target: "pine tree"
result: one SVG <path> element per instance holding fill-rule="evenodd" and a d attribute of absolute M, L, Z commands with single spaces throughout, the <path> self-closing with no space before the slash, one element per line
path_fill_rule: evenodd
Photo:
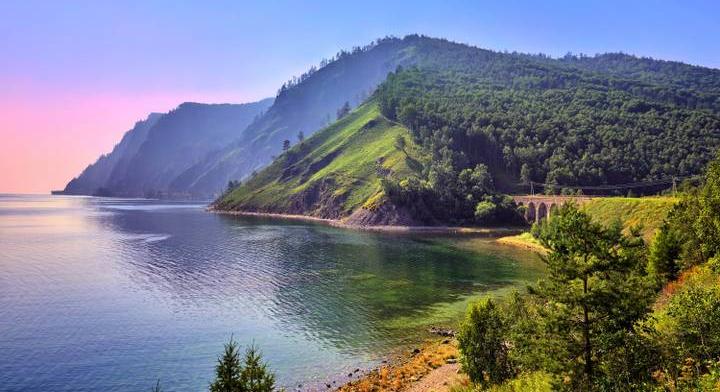
<path fill-rule="evenodd" d="M 397 135 L 395 139 L 394 145 L 396 149 L 400 151 L 405 152 L 406 145 L 406 141 L 403 135 Z"/>
<path fill-rule="evenodd" d="M 286 139 L 283 142 L 282 147 L 283 151 L 288 151 L 290 148 L 290 140 Z"/>
<path fill-rule="evenodd" d="M 244 367 L 241 372 L 240 377 L 241 384 L 245 391 L 256 392 L 270 392 L 275 390 L 275 375 L 267 369 L 267 364 L 262 362 L 262 357 L 257 348 L 253 345 L 247 348 L 244 361 Z"/>
<path fill-rule="evenodd" d="M 246 391 L 241 382 L 241 372 L 243 371 L 239 356 L 238 345 L 236 341 L 231 337 L 229 342 L 224 347 L 224 352 L 222 356 L 218 358 L 218 362 L 216 366 L 216 376 L 215 380 L 210 386 L 210 392 L 242 392 Z"/>
<path fill-rule="evenodd" d="M 624 345 L 623 340 L 632 329 L 635 322 L 647 312 L 652 296 L 643 278 L 645 246 L 642 240 L 636 233 L 629 237 L 623 235 L 620 224 L 607 228 L 591 221 L 590 217 L 570 204 L 565 204 L 551 220 L 545 220 L 540 227 L 535 229 L 541 243 L 550 252 L 543 258 L 548 268 L 548 277 L 532 290 L 548 305 L 542 308 L 546 324 L 545 343 L 547 347 L 548 369 L 553 369 L 562 381 L 557 388 L 586 391 L 595 390 L 601 382 L 612 379 L 614 375 L 603 369 L 613 364 L 603 361 L 611 351 Z"/>
<path fill-rule="evenodd" d="M 338 120 L 344 117 L 349 113 L 351 109 L 350 105 L 348 101 L 346 101 L 341 108 L 338 109 L 336 115 L 337 113 L 337 118 Z"/>

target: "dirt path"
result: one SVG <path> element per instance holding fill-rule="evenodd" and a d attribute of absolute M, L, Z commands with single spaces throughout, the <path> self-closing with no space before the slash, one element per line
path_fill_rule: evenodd
<path fill-rule="evenodd" d="M 438 368 L 433 370 L 420 380 L 408 386 L 403 392 L 448 392 L 451 386 L 459 381 L 460 377 L 458 373 L 459 368 L 459 364 L 455 363 L 453 364 L 446 364 Z"/>

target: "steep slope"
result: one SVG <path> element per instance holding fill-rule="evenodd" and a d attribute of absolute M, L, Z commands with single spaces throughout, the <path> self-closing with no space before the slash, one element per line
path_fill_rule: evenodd
<path fill-rule="evenodd" d="M 256 103 L 242 104 L 212 104 L 184 103 L 158 120 L 148 132 L 147 138 L 134 156 L 115 170 L 106 185 L 110 194 L 117 196 L 188 197 L 197 198 L 210 197 L 220 189 L 202 189 L 194 193 L 189 192 L 185 189 L 176 189 L 170 192 L 169 185 L 175 177 L 194 164 L 211 151 L 221 149 L 239 136 L 248 125 L 272 103 L 271 98 Z"/>
<path fill-rule="evenodd" d="M 66 186 L 62 193 L 70 195 L 89 195 L 104 194 L 108 191 L 104 188 L 109 178 L 116 176 L 115 172 L 124 171 L 125 163 L 131 160 L 147 137 L 148 132 L 163 115 L 159 113 L 152 113 L 144 120 L 138 121 L 132 129 L 126 132 L 121 140 L 113 149 L 110 153 L 103 155 L 94 163 L 90 165 L 77 177 L 71 180 Z"/>
<path fill-rule="evenodd" d="M 497 194 L 497 190 L 522 192 L 519 182 L 546 182 L 558 192 L 563 186 L 617 184 L 625 182 L 645 181 L 698 174 L 720 145 L 720 70 L 621 55 L 555 59 L 544 56 L 494 52 L 437 39 L 409 35 L 394 58 L 402 67 L 391 73 L 373 94 L 371 106 L 379 109 L 382 121 L 403 126 L 411 132 L 412 140 L 417 146 L 415 160 L 426 162 L 416 174 L 422 181 L 404 182 L 401 174 L 383 180 L 383 203 L 371 203 L 425 214 L 422 221 L 468 224 L 482 222 L 499 222 L 510 215 L 511 203 Z M 299 171 L 263 172 L 244 186 L 219 201 L 217 208 L 300 213 L 326 217 L 347 216 L 364 202 L 346 203 L 347 196 L 339 204 L 332 196 L 336 190 L 340 195 L 351 195 L 366 184 L 367 177 L 355 177 L 355 181 L 339 188 L 332 181 L 329 193 L 320 182 L 308 194 L 302 193 L 308 176 Z M 345 123 L 340 121 L 322 132 L 339 132 Z M 371 198 L 371 192 L 364 192 L 362 199 Z M 245 137 L 265 137 L 248 132 Z M 365 156 L 368 162 L 381 156 Z M 277 163 L 270 167 L 275 171 L 279 170 Z"/>
<path fill-rule="evenodd" d="M 595 221 L 607 226 L 619 221 L 625 229 L 629 229 L 633 227 L 639 227 L 644 238 L 648 243 L 652 240 L 657 230 L 662 224 L 675 204 L 679 201 L 679 198 L 666 196 L 664 197 L 623 197 L 601 198 L 594 199 L 582 205 L 581 208 L 591 216 Z"/>
<path fill-rule="evenodd" d="M 412 143 L 408 130 L 385 119 L 379 112 L 377 105 L 372 101 L 363 105 L 341 120 L 322 130 L 278 157 L 272 164 L 234 191 L 217 201 L 214 207 L 221 210 L 238 210 L 262 212 L 305 214 L 325 218 L 338 218 L 347 216 L 364 205 L 369 212 L 381 205 L 376 198 L 381 196 L 381 178 L 403 178 L 419 176 L 425 163 L 417 146 Z M 400 211 L 384 214 L 385 223 L 413 223 Z M 396 146 L 397 137 L 403 137 L 408 142 L 402 151 Z"/>
<path fill-rule="evenodd" d="M 306 137 L 335 120 L 337 111 L 346 101 L 354 107 L 363 102 L 386 77 L 389 72 L 395 70 L 398 65 L 408 65 L 417 61 L 416 51 L 419 37 L 408 37 L 404 39 L 386 38 L 362 48 L 356 48 L 351 52 L 341 52 L 332 62 L 323 61 L 320 69 L 312 69 L 300 78 L 282 86 L 273 105 L 264 116 L 250 126 L 240 139 L 222 151 L 211 154 L 178 178 L 173 187 L 194 189 L 198 187 L 215 189 L 224 186 L 230 179 L 241 179 L 270 162 L 273 155 L 277 155 L 281 150 L 283 140 L 296 141 L 298 133 L 302 132 Z"/>

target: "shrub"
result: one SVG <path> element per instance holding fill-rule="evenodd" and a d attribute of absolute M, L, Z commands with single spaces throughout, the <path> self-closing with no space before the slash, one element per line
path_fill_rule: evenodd
<path fill-rule="evenodd" d="M 500 310 L 491 299 L 486 299 L 470 307 L 463 323 L 458 337 L 459 347 L 462 357 L 462 366 L 472 382 L 485 386 L 501 383 L 510 377 L 513 372 L 508 357 L 508 345 L 506 341 L 507 329 Z"/>

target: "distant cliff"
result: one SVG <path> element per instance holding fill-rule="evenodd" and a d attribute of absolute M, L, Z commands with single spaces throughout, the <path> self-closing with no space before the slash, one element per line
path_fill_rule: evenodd
<path fill-rule="evenodd" d="M 148 132 L 164 114 L 158 113 L 152 113 L 144 120 L 138 121 L 132 129 L 126 132 L 121 140 L 113 149 L 110 153 L 100 156 L 95 163 L 89 165 L 80 175 L 69 182 L 61 193 L 72 195 L 93 195 L 105 192 L 104 188 L 111 176 L 113 172 L 117 172 L 119 168 L 124 168 L 119 171 L 124 172 L 130 159 L 135 155 L 144 141 L 146 140 Z"/>
<path fill-rule="evenodd" d="M 212 104 L 184 103 L 166 114 L 153 113 L 146 120 L 138 122 L 134 128 L 128 131 L 111 153 L 102 156 L 93 164 L 89 166 L 76 178 L 70 181 L 62 193 L 67 194 L 133 197 L 210 198 L 220 192 L 222 188 L 198 187 L 191 192 L 187 189 L 170 189 L 169 184 L 178 176 L 211 152 L 222 148 L 241 136 L 248 125 L 265 111 L 273 103 L 271 98 L 259 102 L 246 104 Z"/>

